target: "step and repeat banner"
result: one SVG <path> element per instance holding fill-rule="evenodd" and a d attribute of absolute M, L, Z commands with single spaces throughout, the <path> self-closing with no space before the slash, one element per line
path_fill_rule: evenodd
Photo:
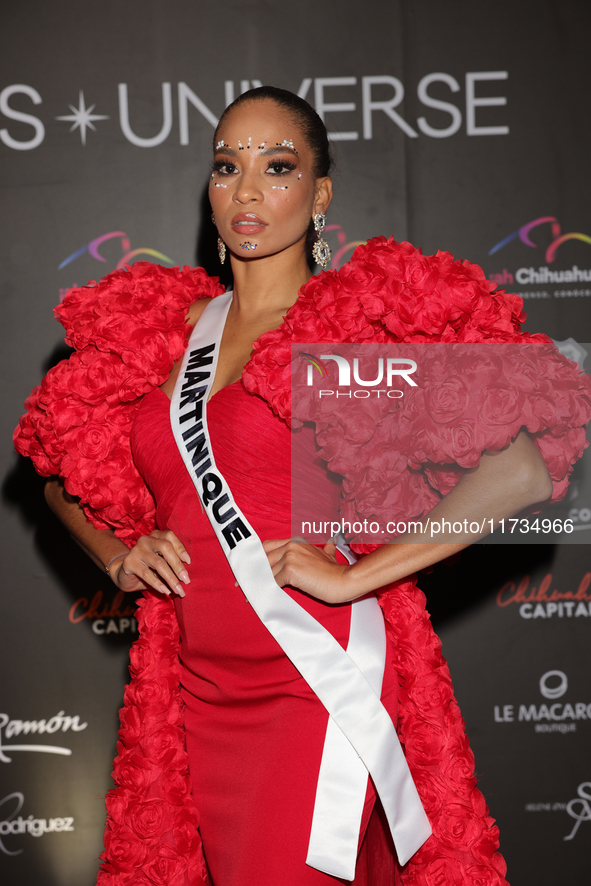
<path fill-rule="evenodd" d="M 346 261 L 356 245 L 379 233 L 409 240 L 428 254 L 442 249 L 482 265 L 488 278 L 524 298 L 528 330 L 546 332 L 584 368 L 591 362 L 583 343 L 591 340 L 591 178 L 588 171 L 591 128 L 588 106 L 590 10 L 583 0 L 468 3 L 302 0 L 291 7 L 258 1 L 105 0 L 100 4 L 31 0 L 2 10 L 0 69 L 0 178 L 2 222 L 2 458 L 3 569 L 0 716 L 0 877 L 4 885 L 93 886 L 101 847 L 104 806 L 130 645 L 137 633 L 133 599 L 123 597 L 77 548 L 46 508 L 41 478 L 12 449 L 11 434 L 27 394 L 51 365 L 69 353 L 51 310 L 69 288 L 141 259 L 168 266 L 199 263 L 219 273 L 206 193 L 213 127 L 228 102 L 252 85 L 273 84 L 297 92 L 313 104 L 328 124 L 336 160 L 334 200 L 328 218 L 334 268 Z M 589 641 L 591 629 L 591 471 L 578 467 L 556 517 L 571 520 L 580 544 L 480 545 L 421 579 L 451 670 L 475 755 L 480 784 L 499 823 L 512 886 L 587 885 L 591 868 L 591 694 Z"/>

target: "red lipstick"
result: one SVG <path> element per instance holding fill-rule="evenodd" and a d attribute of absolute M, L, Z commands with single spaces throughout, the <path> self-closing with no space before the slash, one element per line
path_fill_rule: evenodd
<path fill-rule="evenodd" d="M 258 216 L 253 213 L 239 213 L 232 218 L 231 225 L 232 229 L 239 234 L 250 235 L 254 235 L 263 231 L 266 225 Z"/>

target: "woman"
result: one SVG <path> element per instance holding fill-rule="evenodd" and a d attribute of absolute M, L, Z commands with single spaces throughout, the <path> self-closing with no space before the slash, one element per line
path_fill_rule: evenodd
<path fill-rule="evenodd" d="M 481 271 L 442 255 L 427 260 L 411 247 L 378 240 L 358 251 L 349 271 L 309 280 L 308 245 L 312 219 L 324 217 L 332 197 L 326 129 L 309 104 L 289 93 L 266 86 L 244 94 L 226 110 L 215 133 L 210 199 L 222 257 L 229 252 L 235 288 L 218 319 L 220 342 L 212 359 L 207 337 L 221 288 L 201 271 L 164 269 L 141 263 L 86 290 L 73 290 L 58 311 L 78 355 L 57 367 L 31 399 L 16 439 L 18 450 L 33 457 L 40 473 L 65 477 L 47 482 L 47 501 L 79 543 L 122 591 L 147 591 L 139 614 L 144 633 L 132 652 L 132 683 L 126 692 L 115 789 L 108 801 L 109 821 L 101 883 L 203 883 L 208 875 L 213 886 L 321 886 L 345 881 L 334 863 L 309 850 L 328 729 L 328 712 L 294 665 L 258 615 L 256 591 L 246 600 L 248 578 L 231 558 L 238 542 L 257 532 L 282 599 L 296 601 L 342 649 L 351 641 L 352 602 L 379 592 L 389 639 L 380 693 L 389 721 L 397 721 L 408 761 L 434 832 L 402 866 L 396 862 L 376 802 L 374 783 L 365 776 L 355 833 L 354 884 L 504 882 L 504 864 L 496 849 L 496 830 L 473 778 L 472 760 L 445 666 L 413 582 L 404 578 L 464 548 L 473 538 L 460 536 L 453 543 L 421 545 L 405 535 L 350 564 L 330 544 L 316 546 L 290 541 L 288 373 L 290 341 L 484 340 L 527 340 L 519 331 L 520 307 L 515 296 L 492 295 Z M 413 479 L 412 494 L 432 519 L 501 519 L 551 497 L 552 482 L 540 452 L 550 445 L 550 421 L 527 422 L 528 410 L 507 420 L 504 438 L 473 458 L 470 468 L 444 499 L 433 491 L 445 485 L 435 464 Z M 385 294 L 414 292 L 404 268 L 424 262 L 449 291 L 439 329 L 417 308 L 405 326 Z M 553 369 L 572 396 L 569 447 L 574 460 L 585 446 L 581 425 L 589 404 L 575 398 L 583 383 L 559 357 Z M 189 433 L 174 409 L 191 408 L 205 396 L 210 403 Z M 172 397 L 176 442 L 202 440 L 182 459 L 171 435 L 168 400 Z M 241 524 L 222 551 L 224 521 L 233 504 Z M 563 487 L 569 466 L 553 460 L 552 480 Z M 324 472 L 315 467 L 318 495 L 331 496 Z M 180 680 L 184 707 L 185 755 L 177 686 Z M 213 468 L 193 478 L 204 452 Z M 384 322 L 375 314 L 375 293 L 384 301 Z M 215 464 L 229 485 L 225 506 Z M 187 322 L 197 336 L 186 351 Z M 131 432 L 134 467 L 125 448 Z M 537 433 L 535 446 L 522 425 Z M 432 284 L 423 300 L 436 299 Z"/>

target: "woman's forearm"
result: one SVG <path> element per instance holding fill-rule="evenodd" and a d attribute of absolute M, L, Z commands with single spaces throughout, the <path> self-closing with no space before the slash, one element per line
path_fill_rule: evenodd
<path fill-rule="evenodd" d="M 97 530 L 87 520 L 77 500 L 68 494 L 61 480 L 53 477 L 45 486 L 45 495 L 49 506 L 64 524 L 74 539 L 102 571 L 115 559 L 109 571 L 110 578 L 123 591 L 134 592 L 151 588 L 165 595 L 175 594 L 185 596 L 183 585 L 191 581 L 184 564 L 190 563 L 190 558 L 184 546 L 171 530 L 154 530 L 149 535 L 141 536 L 131 550 L 109 529 Z"/>
<path fill-rule="evenodd" d="M 461 550 L 489 532 L 499 521 L 549 498 L 552 491 L 552 484 L 542 457 L 526 433 L 521 433 L 510 445 L 500 452 L 483 454 L 479 466 L 467 471 L 454 488 L 418 524 L 416 529 L 381 547 L 352 565 L 336 563 L 334 545 L 328 545 L 323 549 L 287 539 L 265 541 L 264 546 L 276 580 L 280 586 L 290 585 L 329 603 L 346 602 L 376 590 L 434 564 Z M 433 522 L 438 522 L 442 526 L 444 519 L 450 527 L 459 522 L 469 530 L 456 533 L 452 531 L 432 533 Z M 470 532 L 471 522 L 485 527 L 483 532 Z"/>
<path fill-rule="evenodd" d="M 552 484 L 542 457 L 526 433 L 522 432 L 510 446 L 499 452 L 483 454 L 478 467 L 466 472 L 455 487 L 418 524 L 414 531 L 406 533 L 360 560 L 347 570 L 343 580 L 351 589 L 356 588 L 355 596 L 375 589 L 434 564 L 459 551 L 488 534 L 500 521 L 549 498 L 552 492 Z M 455 524 L 462 531 L 454 532 L 452 528 Z M 470 531 L 470 524 L 475 529 L 478 525 L 478 531 Z"/>
<path fill-rule="evenodd" d="M 113 531 L 109 529 L 101 530 L 95 529 L 88 521 L 78 501 L 66 491 L 61 479 L 54 477 L 47 481 L 45 488 L 45 498 L 50 508 L 65 526 L 72 537 L 102 571 L 113 558 L 119 555 L 127 554 L 129 550 L 123 542 L 114 535 Z"/>

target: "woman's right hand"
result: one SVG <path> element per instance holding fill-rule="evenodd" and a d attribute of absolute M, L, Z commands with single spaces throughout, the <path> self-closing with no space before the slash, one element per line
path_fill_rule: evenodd
<path fill-rule="evenodd" d="M 169 530 L 164 531 L 156 530 L 147 535 L 142 536 L 131 550 L 110 568 L 109 573 L 117 587 L 124 592 L 140 591 L 150 588 L 168 596 L 173 592 L 182 598 L 186 595 L 181 583 L 187 584 L 191 581 L 184 564 L 190 564 L 190 557 L 184 546 L 173 532 Z"/>

